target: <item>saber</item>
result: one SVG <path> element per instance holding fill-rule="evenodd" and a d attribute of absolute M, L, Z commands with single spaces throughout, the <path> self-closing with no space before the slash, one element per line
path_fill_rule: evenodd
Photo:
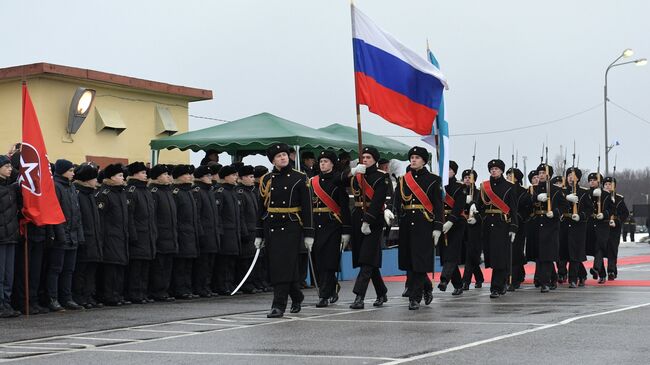
<path fill-rule="evenodd" d="M 230 295 L 235 295 L 238 291 L 243 285 L 246 281 L 247 279 L 250 275 L 257 261 L 260 254 L 260 250 L 259 247 L 256 251 L 254 258 L 247 272 L 240 283 Z"/>
<path fill-rule="evenodd" d="M 319 285 L 318 287 L 318 282 L 315 269 L 314 270 L 314 266 L 311 254 L 312 252 L 310 249 L 308 252 L 308 259 L 310 267 L 312 272 L 313 278 L 314 283 L 318 293 L 320 294 Z"/>

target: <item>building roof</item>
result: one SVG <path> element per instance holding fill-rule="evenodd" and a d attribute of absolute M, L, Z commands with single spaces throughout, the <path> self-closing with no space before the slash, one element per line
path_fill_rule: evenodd
<path fill-rule="evenodd" d="M 192 101 L 209 100 L 213 98 L 212 91 L 201 89 L 169 84 L 160 82 L 136 78 L 87 69 L 78 68 L 47 63 L 35 63 L 33 64 L 23 65 L 5 68 L 0 68 L 0 81 L 10 79 L 22 78 L 31 76 L 46 75 L 67 77 L 122 86 L 143 90 L 167 94 L 184 97 Z"/>

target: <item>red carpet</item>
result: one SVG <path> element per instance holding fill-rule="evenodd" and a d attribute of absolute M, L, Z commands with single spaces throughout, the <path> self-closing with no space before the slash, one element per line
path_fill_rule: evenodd
<path fill-rule="evenodd" d="M 597 280 L 588 279 L 586 283 L 589 285 L 600 286 L 632 286 L 641 287 L 650 286 L 650 280 L 621 280 L 617 279 L 613 281 L 608 281 L 604 284 L 597 284 Z M 622 266 L 645 264 L 650 263 L 650 255 L 642 255 L 619 258 L 618 261 L 618 267 L 624 267 Z M 528 263 L 525 267 L 527 278 L 524 282 L 531 285 L 533 281 L 532 277 L 535 271 L 535 263 Z M 403 276 L 394 276 L 384 277 L 384 281 L 389 282 L 403 282 L 406 280 L 406 276 L 402 275 Z M 490 269 L 483 269 L 483 274 L 486 282 L 490 282 L 492 270 Z M 593 267 L 593 260 L 584 262 L 586 269 Z M 440 277 L 440 273 L 438 271 L 435 275 L 435 281 L 439 281 Z M 461 276 L 463 272 L 463 268 L 460 268 Z"/>

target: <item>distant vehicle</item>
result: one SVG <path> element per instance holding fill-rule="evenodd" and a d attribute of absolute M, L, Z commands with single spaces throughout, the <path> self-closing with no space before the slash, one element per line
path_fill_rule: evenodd
<path fill-rule="evenodd" d="M 635 233 L 648 233 L 648 227 L 645 225 L 636 225 Z"/>

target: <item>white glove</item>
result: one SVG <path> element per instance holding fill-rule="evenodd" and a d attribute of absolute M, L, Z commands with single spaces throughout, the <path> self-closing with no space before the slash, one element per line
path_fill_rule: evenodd
<path fill-rule="evenodd" d="M 364 235 L 368 235 L 371 234 L 371 231 L 369 223 L 365 222 L 363 222 L 361 227 L 361 231 Z"/>
<path fill-rule="evenodd" d="M 513 243 L 516 237 L 516 232 L 509 232 L 509 235 L 511 243 Z"/>
<path fill-rule="evenodd" d="M 366 166 L 363 164 L 358 164 L 357 166 L 351 169 L 351 173 L 352 175 L 361 174 L 365 174 L 366 170 Z"/>
<path fill-rule="evenodd" d="M 351 239 L 351 235 L 349 234 L 343 234 L 341 237 L 341 245 L 340 250 L 343 251 L 343 249 L 349 245 Z"/>
<path fill-rule="evenodd" d="M 473 201 L 473 197 L 471 195 L 467 195 L 466 200 L 466 204 L 471 204 Z"/>
<path fill-rule="evenodd" d="M 263 238 L 256 237 L 254 243 L 254 245 L 256 249 L 260 249 L 264 247 L 264 242 Z"/>
<path fill-rule="evenodd" d="M 452 227 L 454 222 L 448 221 L 444 223 L 442 228 L 442 232 L 446 234 Z"/>
<path fill-rule="evenodd" d="M 578 222 L 580 221 L 580 216 L 577 214 L 573 214 L 571 218 L 572 218 L 573 221 Z"/>
<path fill-rule="evenodd" d="M 578 203 L 579 199 L 579 197 L 575 194 L 569 194 L 565 197 L 566 199 L 566 200 L 572 203 Z"/>
<path fill-rule="evenodd" d="M 470 214 L 473 215 L 477 214 L 479 213 L 478 209 L 477 209 L 475 204 L 472 204 L 470 207 Z"/>
<path fill-rule="evenodd" d="M 546 217 L 550 219 L 551 219 L 555 216 L 554 215 L 553 211 L 549 211 L 546 213 Z"/>
<path fill-rule="evenodd" d="M 596 215 L 596 219 L 601 220 L 605 217 L 604 216 L 603 213 L 599 213 Z"/>
<path fill-rule="evenodd" d="M 384 219 L 387 225 L 390 226 L 395 217 L 393 213 L 389 209 L 385 209 L 387 210 L 384 210 Z"/>
<path fill-rule="evenodd" d="M 473 225 L 477 223 L 477 220 L 473 217 L 471 217 L 467 219 L 467 223 L 471 225 Z"/>
<path fill-rule="evenodd" d="M 599 188 L 597 188 L 593 190 L 592 195 L 595 197 L 600 197 L 602 193 L 601 189 Z"/>
<path fill-rule="evenodd" d="M 540 193 L 539 195 L 538 193 L 537 200 L 540 202 L 546 202 L 548 199 L 548 197 L 546 193 Z"/>
<path fill-rule="evenodd" d="M 614 220 L 610 220 L 609 222 L 609 226 L 612 228 L 616 227 L 616 224 Z"/>
<path fill-rule="evenodd" d="M 304 244 L 306 249 L 310 252 L 312 251 L 312 249 L 314 242 L 314 238 L 312 237 L 305 237 L 304 240 Z"/>
<path fill-rule="evenodd" d="M 439 239 L 441 235 L 441 231 L 437 230 L 434 230 L 432 234 L 432 237 L 434 241 L 434 246 L 437 246 Z"/>

